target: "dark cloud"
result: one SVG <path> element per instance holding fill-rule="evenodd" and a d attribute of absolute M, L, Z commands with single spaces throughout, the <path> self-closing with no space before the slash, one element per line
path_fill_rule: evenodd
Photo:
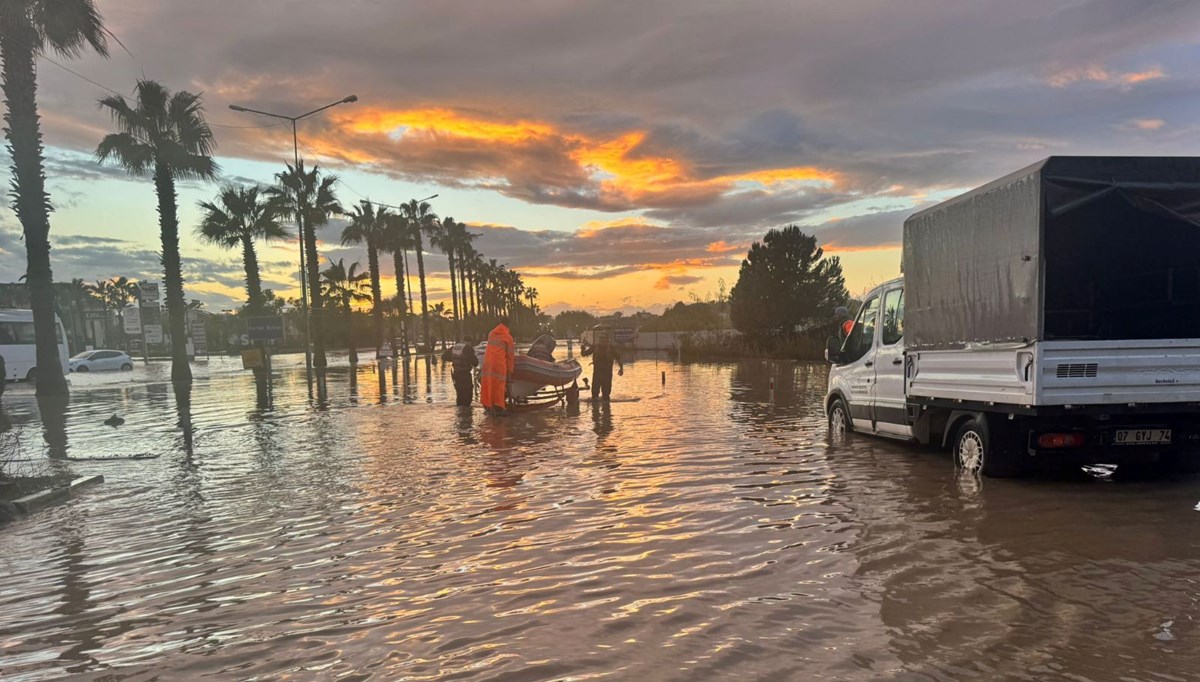
<path fill-rule="evenodd" d="M 582 278 L 679 262 L 718 263 L 710 244 L 744 245 L 772 227 L 794 222 L 811 225 L 835 248 L 864 248 L 895 243 L 898 217 L 932 191 L 973 186 L 1053 153 L 1175 154 L 1191 135 L 1196 106 L 1195 46 L 1200 4 L 1162 0 L 1067 0 L 1015 3 L 946 3 L 936 0 L 805 3 L 771 0 L 746 5 L 702 0 L 533 0 L 516 5 L 457 0 L 369 0 L 358 3 L 293 3 L 282 13 L 275 3 L 214 0 L 205 3 L 99 0 L 108 25 L 136 55 L 78 61 L 72 67 L 117 90 L 129 90 L 140 74 L 203 93 L 224 156 L 274 160 L 292 142 L 289 128 L 228 111 L 229 102 L 295 113 L 354 92 L 362 101 L 305 123 L 308 143 L 324 158 L 398 178 L 489 190 L 531 203 L 619 212 L 641 211 L 646 225 L 564 232 L 487 228 L 478 246 L 501 263 Z M 47 168 L 56 200 L 65 207 L 87 201 L 65 183 L 126 177 L 122 169 L 95 164 L 91 153 L 112 122 L 94 103 L 103 92 L 47 63 L 39 72 L 39 95 L 49 146 Z M 526 135 L 461 134 L 450 129 L 355 131 L 352 118 L 368 111 L 447 111 L 459 118 L 538 130 Z M 55 253 L 96 266 L 137 266 L 153 251 L 113 243 L 93 254 L 68 254 L 76 245 L 59 241 Z M 762 182 L 746 175 L 797 167 L 834 171 L 838 182 Z M 366 260 L 360 249 L 329 250 L 331 255 Z M 430 254 L 430 273 L 445 273 L 445 258 Z M 837 223 L 823 223 L 830 213 L 850 216 Z"/>

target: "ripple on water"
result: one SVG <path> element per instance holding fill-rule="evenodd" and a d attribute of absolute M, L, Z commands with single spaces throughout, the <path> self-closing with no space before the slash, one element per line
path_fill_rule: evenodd
<path fill-rule="evenodd" d="M 360 367 L 353 392 L 346 367 L 332 369 L 329 408 L 310 409 L 302 372 L 282 366 L 272 408 L 257 409 L 249 378 L 224 359 L 200 365 L 190 400 L 182 402 L 163 382 L 160 367 L 75 379 L 65 445 L 44 446 L 35 403 L 19 391 L 5 397 L 14 437 L 0 444 L 38 457 L 152 454 L 153 460 L 52 463 L 55 468 L 104 473 L 108 482 L 67 504 L 0 530 L 4 580 L 0 598 L 0 677 L 17 681 L 86 673 L 120 679 L 180 678 L 575 679 L 975 679 L 1185 678 L 1199 669 L 1196 576 L 1200 567 L 1194 479 L 1120 484 L 1085 477 L 1074 481 L 959 481 L 945 457 L 904 445 L 855 436 L 833 445 L 824 438 L 824 367 L 758 361 L 721 365 L 675 365 L 642 359 L 630 365 L 617 391 L 642 400 L 495 420 L 452 406 L 445 367 L 412 366 L 381 396 L 375 371 Z M 127 419 L 115 430 L 100 422 L 115 411 Z"/>

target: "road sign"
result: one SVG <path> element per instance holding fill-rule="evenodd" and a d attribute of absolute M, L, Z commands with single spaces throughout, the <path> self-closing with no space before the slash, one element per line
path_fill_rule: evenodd
<path fill-rule="evenodd" d="M 139 335 L 142 333 L 141 326 L 141 312 L 137 305 L 129 305 L 124 307 L 122 312 L 124 332 L 129 335 Z"/>
<path fill-rule="evenodd" d="M 208 354 L 207 347 L 206 328 L 203 321 L 197 317 L 192 320 L 191 329 L 192 340 L 194 348 L 195 355 Z"/>
<path fill-rule="evenodd" d="M 160 286 L 158 282 L 139 282 L 140 303 L 144 307 L 158 307 L 160 300 Z"/>
<path fill-rule="evenodd" d="M 145 339 L 148 344 L 160 344 L 164 342 L 162 319 L 162 311 L 156 304 L 152 306 L 143 305 L 140 310 L 142 333 Z"/>
<path fill-rule="evenodd" d="M 283 318 L 276 316 L 247 317 L 247 335 L 251 341 L 281 340 L 284 338 L 284 323 Z"/>
<path fill-rule="evenodd" d="M 243 350 L 241 354 L 243 369 L 256 369 L 264 367 L 264 355 L 261 349 L 256 348 L 252 349 Z"/>
<path fill-rule="evenodd" d="M 147 344 L 160 344 L 164 342 L 163 328 L 162 325 L 143 325 L 143 334 Z"/>

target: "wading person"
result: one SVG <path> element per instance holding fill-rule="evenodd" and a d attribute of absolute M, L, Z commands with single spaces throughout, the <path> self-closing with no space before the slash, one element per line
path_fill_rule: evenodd
<path fill-rule="evenodd" d="M 593 369 L 591 385 L 591 392 L 593 400 L 600 398 L 606 401 L 610 398 L 613 373 L 613 364 L 616 363 L 619 369 L 618 376 L 623 376 L 623 363 L 619 353 L 613 342 L 609 328 L 598 324 L 593 330 L 593 345 L 583 344 L 581 350 L 581 356 L 593 356 Z"/>
<path fill-rule="evenodd" d="M 507 414 L 506 400 L 507 384 L 513 372 L 515 359 L 515 346 L 513 338 L 506 324 L 507 320 L 503 317 L 497 326 L 489 333 L 483 365 L 481 369 L 481 379 L 480 400 L 489 414 Z"/>
<path fill-rule="evenodd" d="M 464 341 L 453 345 L 442 354 L 442 361 L 452 364 L 452 378 L 456 393 L 456 404 L 460 406 L 470 406 L 473 399 L 473 379 L 472 370 L 479 366 L 472 339 L 468 338 Z"/>

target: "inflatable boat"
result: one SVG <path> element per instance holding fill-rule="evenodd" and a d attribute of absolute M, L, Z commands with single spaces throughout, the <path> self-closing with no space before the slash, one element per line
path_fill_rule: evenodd
<path fill-rule="evenodd" d="M 509 385 L 509 394 L 516 399 L 528 398 L 546 387 L 563 388 L 575 382 L 582 372 L 582 367 L 578 361 L 574 359 L 552 362 L 532 357 L 518 352 L 515 356 L 513 377 Z M 481 367 L 483 365 L 487 344 L 483 342 L 476 346 L 475 351 Z"/>

